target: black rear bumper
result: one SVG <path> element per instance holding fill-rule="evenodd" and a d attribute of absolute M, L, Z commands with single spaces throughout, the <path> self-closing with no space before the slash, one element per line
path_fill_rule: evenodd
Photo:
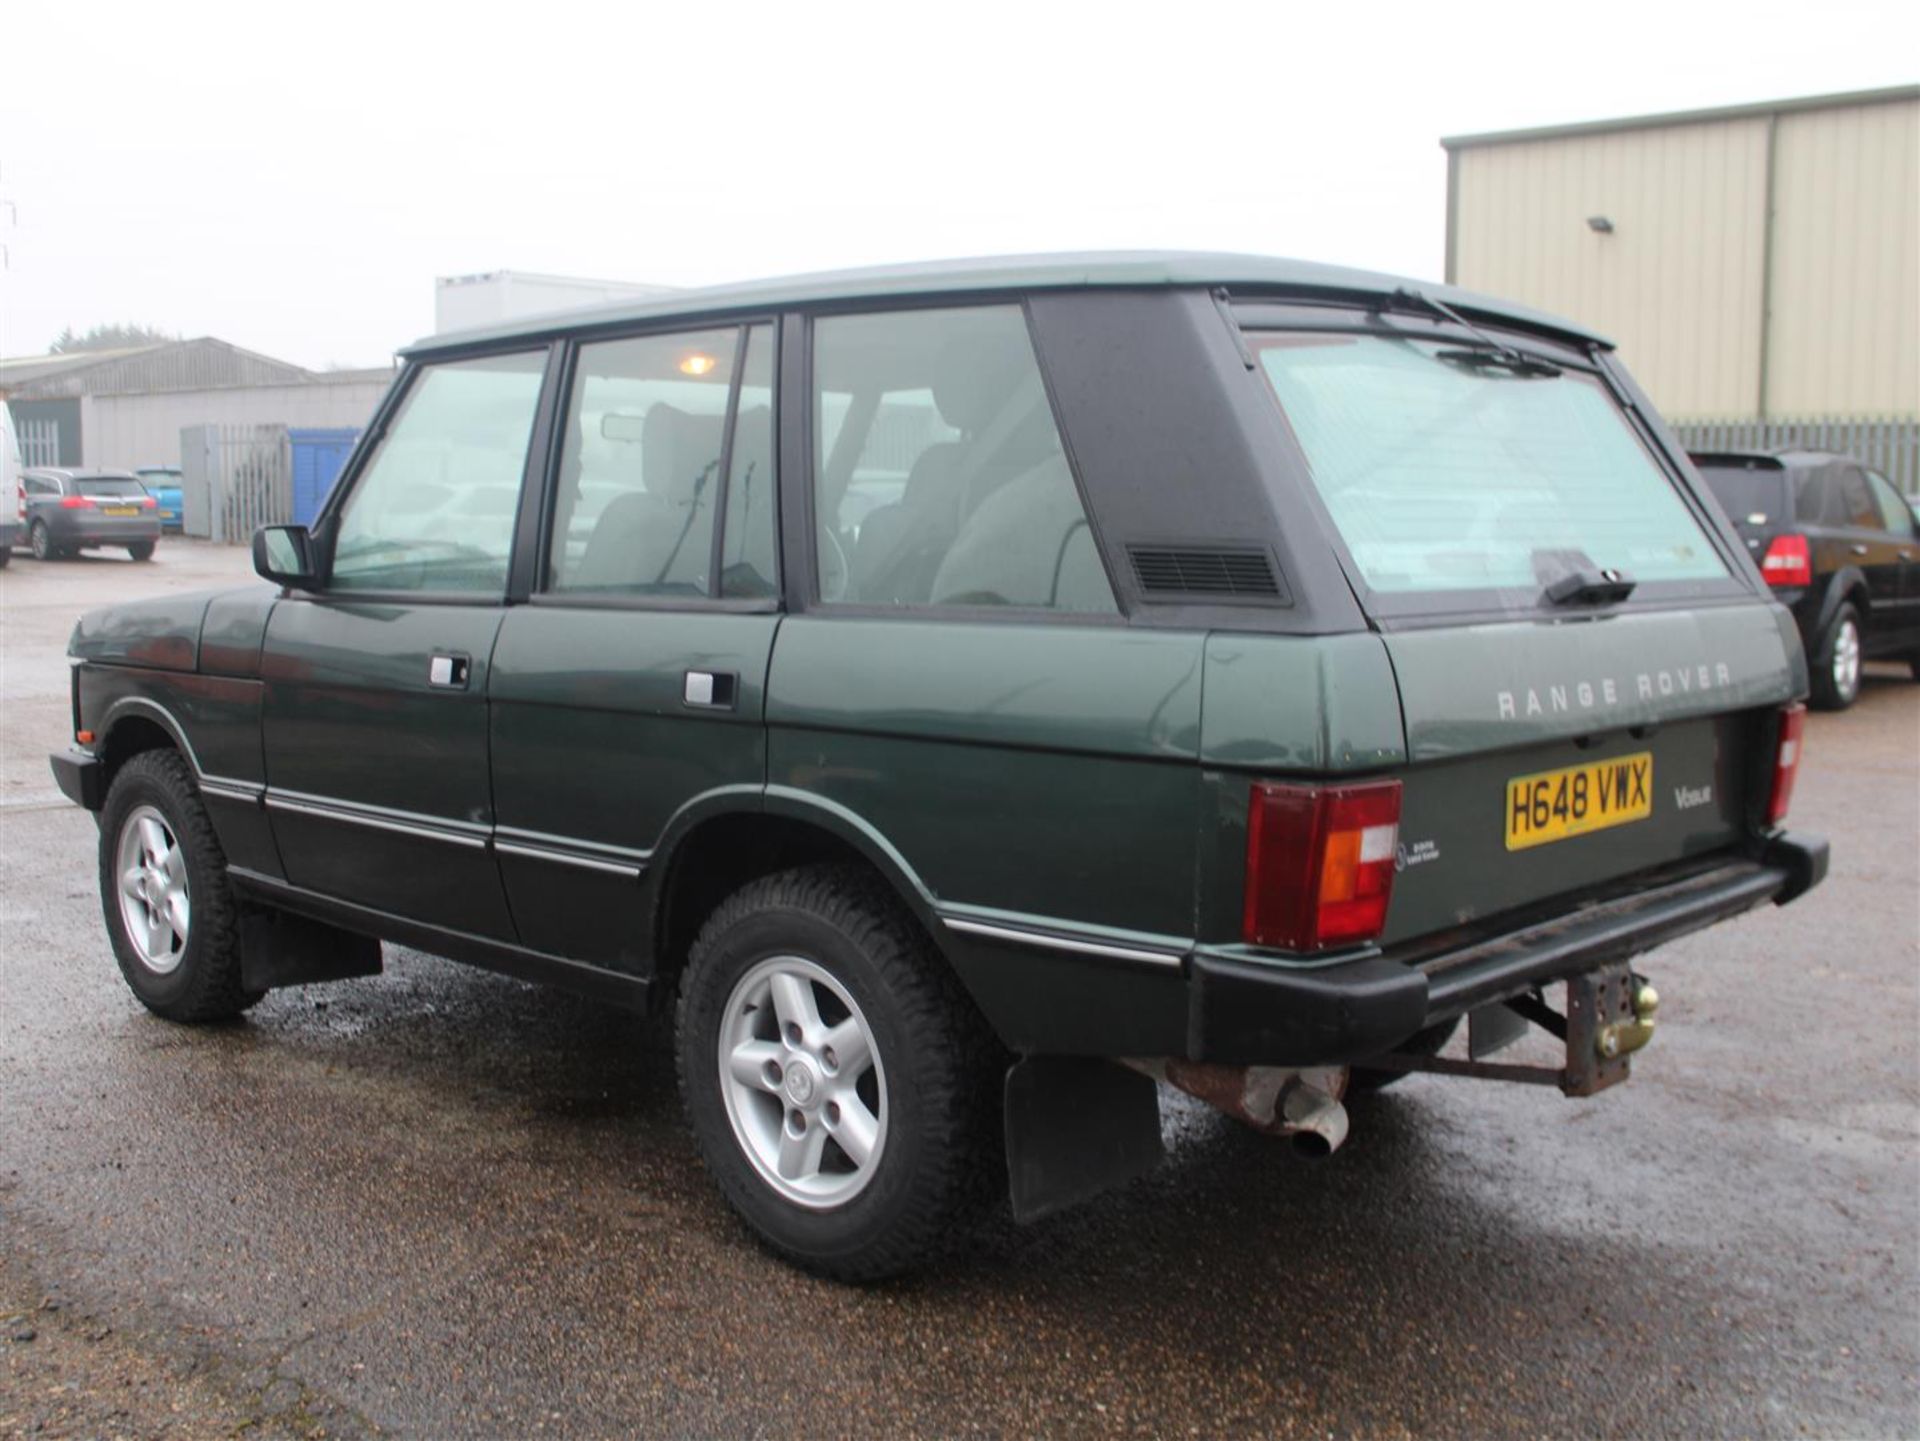
<path fill-rule="evenodd" d="M 1757 859 L 1730 859 L 1708 869 L 1433 954 L 1402 958 L 1391 954 L 1317 967 L 1290 967 L 1224 954 L 1194 953 L 1189 981 L 1187 1054 L 1192 1058 L 1235 1064 L 1339 1064 L 1382 1054 L 1418 1031 L 1487 1004 L 1636 955 L 1769 901 L 1785 904 L 1820 882 L 1827 870 L 1828 848 L 1825 838 L 1784 834 L 1769 841 Z"/>

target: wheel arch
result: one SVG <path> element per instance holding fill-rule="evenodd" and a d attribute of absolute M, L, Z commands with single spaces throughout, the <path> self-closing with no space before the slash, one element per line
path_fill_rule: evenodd
<path fill-rule="evenodd" d="M 136 754 L 155 749 L 173 749 L 186 760 L 197 781 L 200 775 L 200 768 L 193 750 L 177 720 L 161 706 L 139 697 L 129 697 L 117 702 L 110 710 L 102 728 L 96 751 L 104 768 L 104 785 L 109 786 L 121 767 Z"/>
<path fill-rule="evenodd" d="M 721 792 L 700 798 L 675 816 L 649 864 L 649 873 L 656 878 L 651 913 L 654 995 L 671 995 L 700 925 L 725 896 L 758 877 L 804 864 L 857 864 L 880 877 L 951 967 L 952 961 L 930 891 L 894 845 L 855 812 L 818 796 L 782 787 Z"/>
<path fill-rule="evenodd" d="M 1847 566 L 1836 572 L 1827 588 L 1815 632 L 1816 638 L 1823 637 L 1842 605 L 1851 604 L 1864 621 L 1870 610 L 1870 593 L 1864 573 L 1855 567 Z"/>

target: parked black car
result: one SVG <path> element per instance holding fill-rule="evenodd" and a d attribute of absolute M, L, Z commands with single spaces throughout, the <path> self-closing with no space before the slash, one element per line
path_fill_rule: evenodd
<path fill-rule="evenodd" d="M 1825 452 L 1784 450 L 1775 452 L 1694 452 L 1691 458 L 1754 557 L 1775 593 L 1795 617 L 1809 659 L 1813 703 L 1824 708 L 1842 710 L 1858 698 L 1862 659 L 1905 659 L 1920 680 L 1920 533 L 1913 508 L 1887 480 L 1851 457 Z"/>
<path fill-rule="evenodd" d="M 22 472 L 27 542 L 36 560 L 47 560 L 102 546 L 124 547 L 135 561 L 151 559 L 161 532 L 158 503 L 132 472 L 41 467 Z"/>

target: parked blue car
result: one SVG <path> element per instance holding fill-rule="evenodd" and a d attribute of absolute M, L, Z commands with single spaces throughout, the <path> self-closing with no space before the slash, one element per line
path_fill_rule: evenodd
<path fill-rule="evenodd" d="M 178 467 L 145 467 L 136 469 L 135 474 L 148 491 L 157 500 L 162 529 L 166 532 L 180 532 L 183 527 L 182 490 L 182 473 Z"/>

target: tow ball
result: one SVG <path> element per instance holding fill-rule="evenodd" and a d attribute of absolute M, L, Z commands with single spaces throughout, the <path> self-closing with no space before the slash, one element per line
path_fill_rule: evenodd
<path fill-rule="evenodd" d="M 1659 1001 L 1656 989 L 1622 962 L 1567 979 L 1565 1013 L 1553 1011 L 1537 991 L 1488 1004 L 1470 1018 L 1470 1060 L 1393 1053 L 1366 1062 L 1367 1068 L 1394 1071 L 1424 1071 L 1475 1078 L 1557 1086 L 1568 1096 L 1589 1096 L 1630 1078 L 1630 1056 L 1645 1047 L 1653 1037 Z M 1527 1021 L 1558 1037 L 1565 1045 L 1565 1062 L 1560 1068 L 1486 1061 L 1482 1058 L 1525 1034 Z M 1477 1038 L 1482 1032 L 1499 1038 L 1482 1047 Z"/>

